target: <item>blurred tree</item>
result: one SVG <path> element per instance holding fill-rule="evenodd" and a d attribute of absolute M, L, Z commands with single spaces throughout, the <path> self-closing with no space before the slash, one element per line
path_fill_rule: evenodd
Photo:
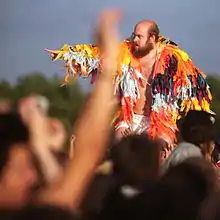
<path fill-rule="evenodd" d="M 0 86 L 0 99 L 9 99 L 16 104 L 19 99 L 24 96 L 31 94 L 39 94 L 44 96 L 48 98 L 50 102 L 50 109 L 49 114 L 60 119 L 64 124 L 67 130 L 70 131 L 79 111 L 84 101 L 85 95 L 81 89 L 81 88 L 77 81 L 65 87 L 61 87 L 59 86 L 62 79 L 56 76 L 49 78 L 45 77 L 43 73 L 34 72 L 36 73 L 30 73 L 26 75 L 19 77 L 14 85 L 11 84 L 6 81 L 1 81 Z"/>
<path fill-rule="evenodd" d="M 0 99 L 10 99 L 10 100 L 14 98 L 15 94 L 14 96 L 14 89 L 12 87 L 7 81 L 3 80 L 2 80 L 0 84 Z"/>

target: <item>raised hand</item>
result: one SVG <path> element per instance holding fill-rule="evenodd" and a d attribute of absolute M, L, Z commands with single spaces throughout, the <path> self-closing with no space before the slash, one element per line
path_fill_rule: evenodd
<path fill-rule="evenodd" d="M 39 147 L 42 147 L 42 145 L 46 145 L 46 147 L 47 147 L 54 150 L 58 150 L 62 148 L 63 144 L 65 141 L 65 130 L 63 124 L 58 120 L 54 118 L 49 118 L 44 115 L 41 111 L 38 106 L 37 100 L 35 96 L 31 96 L 31 97 L 24 98 L 24 99 L 20 101 L 19 108 L 20 113 L 24 122 L 26 123 L 30 130 L 32 135 L 33 141 L 32 145 L 33 144 L 37 144 L 38 142 L 42 142 L 41 143 Z"/>
<path fill-rule="evenodd" d="M 119 37 L 117 27 L 121 15 L 120 11 L 116 10 L 105 10 L 101 15 L 99 20 L 100 20 L 96 28 L 96 40 L 102 52 L 102 55 L 104 55 L 104 67 L 106 72 L 109 72 L 116 71 L 117 55 L 118 57 L 119 47 Z"/>
<path fill-rule="evenodd" d="M 101 53 L 105 52 L 105 62 L 103 66 L 103 73 L 97 81 L 91 96 L 87 103 L 87 105 L 83 110 L 77 120 L 73 130 L 76 137 L 75 143 L 74 158 L 73 160 L 69 160 L 69 164 L 66 168 L 64 175 L 59 181 L 47 188 L 39 194 L 38 201 L 39 203 L 56 204 L 65 207 L 70 207 L 74 209 L 77 209 L 90 182 L 94 174 L 98 164 L 100 164 L 107 149 L 109 138 L 111 131 L 110 127 L 111 119 L 116 107 L 116 104 L 113 99 L 114 97 L 114 87 L 112 81 L 112 74 L 116 71 L 117 65 L 118 46 L 119 44 L 117 30 L 116 26 L 120 16 L 120 12 L 113 10 L 103 11 L 100 17 L 100 21 L 96 27 L 97 32 L 96 39 L 101 50 Z M 53 51 L 47 50 L 54 55 L 57 55 Z"/>
<path fill-rule="evenodd" d="M 34 96 L 33 96 L 22 99 L 19 104 L 19 112 L 25 124 L 28 126 L 30 134 L 30 145 L 33 152 L 37 157 L 40 163 L 41 168 L 45 178 L 47 182 L 51 182 L 60 177 L 62 173 L 61 168 L 51 152 L 51 150 L 60 150 L 63 146 L 65 139 L 65 131 L 63 126 L 61 122 L 57 119 L 49 118 L 44 114 L 43 114 L 38 105 L 37 98 Z"/>

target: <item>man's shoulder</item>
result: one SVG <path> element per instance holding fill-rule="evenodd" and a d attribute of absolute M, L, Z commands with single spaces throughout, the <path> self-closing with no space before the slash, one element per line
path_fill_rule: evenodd
<path fill-rule="evenodd" d="M 175 164 L 190 157 L 201 157 L 202 155 L 201 150 L 196 146 L 190 143 L 184 142 L 182 142 L 175 148 L 171 154 L 171 163 L 174 164 Z"/>
<path fill-rule="evenodd" d="M 186 142 L 180 142 L 172 152 L 171 154 L 164 163 L 163 166 L 163 171 L 169 170 L 168 169 L 169 167 L 178 165 L 180 163 L 189 158 L 194 157 L 202 157 L 202 155 L 201 151 L 198 147 L 193 144 Z"/>
<path fill-rule="evenodd" d="M 196 145 L 195 145 L 191 143 L 187 142 L 180 142 L 173 151 L 175 153 L 176 151 L 176 153 L 188 151 L 200 152 L 199 146 L 198 148 Z"/>
<path fill-rule="evenodd" d="M 167 46 L 178 47 L 178 44 L 175 42 L 163 36 L 160 36 L 158 40 L 159 42 Z"/>
<path fill-rule="evenodd" d="M 163 49 L 162 48 L 162 53 L 167 54 L 167 55 L 175 57 L 178 61 L 183 61 L 187 62 L 187 61 L 191 60 L 188 54 L 182 49 L 181 49 L 179 45 L 173 41 L 164 37 L 165 36 L 160 36 L 158 42 L 159 40 L 159 42 Z"/>

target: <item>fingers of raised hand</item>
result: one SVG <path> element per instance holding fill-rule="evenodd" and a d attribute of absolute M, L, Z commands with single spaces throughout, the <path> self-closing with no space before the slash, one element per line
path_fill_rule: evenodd
<path fill-rule="evenodd" d="M 121 13 L 117 10 L 106 10 L 102 12 L 99 19 L 100 21 L 97 26 L 97 40 L 101 47 L 101 49 L 103 49 L 105 50 L 108 45 L 109 47 L 109 49 L 112 45 L 112 43 L 116 43 L 118 39 L 117 31 L 116 26 L 119 20 Z"/>

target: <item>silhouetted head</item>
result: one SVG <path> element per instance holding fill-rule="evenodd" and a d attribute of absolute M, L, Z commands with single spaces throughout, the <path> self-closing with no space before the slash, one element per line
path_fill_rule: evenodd
<path fill-rule="evenodd" d="M 213 117 L 211 114 L 205 111 L 198 111 L 192 110 L 188 112 L 188 114 L 182 120 L 180 127 L 180 133 L 183 140 L 184 141 L 191 143 L 199 147 L 204 155 L 212 155 L 213 149 L 214 151 L 215 141 L 214 143 L 215 137 L 215 133 Z"/>
<path fill-rule="evenodd" d="M 214 169 L 210 163 L 206 161 L 202 158 L 193 157 L 186 160 L 182 163 L 170 168 L 168 172 L 157 182 L 148 194 L 145 202 L 141 208 L 143 212 L 147 212 L 143 219 L 155 219 L 159 220 L 166 219 L 173 220 L 171 219 L 185 220 L 183 219 L 191 220 L 198 219 L 197 217 L 200 211 L 201 205 L 205 200 L 217 190 L 217 177 Z"/>
<path fill-rule="evenodd" d="M 137 24 L 136 25 L 133 32 L 131 40 L 132 44 L 132 53 L 135 57 L 140 58 L 148 54 L 155 46 L 158 40 L 159 36 L 159 28 L 157 24 L 153 21 L 147 20 L 143 20 L 145 21 L 142 21 Z"/>
<path fill-rule="evenodd" d="M 141 135 L 135 135 L 124 138 L 113 148 L 113 152 L 112 156 L 114 165 L 114 170 L 117 177 L 121 180 L 122 184 L 133 186 L 139 188 L 141 188 L 147 185 L 156 180 L 158 176 L 159 166 L 159 142 L 149 139 L 146 134 Z"/>

